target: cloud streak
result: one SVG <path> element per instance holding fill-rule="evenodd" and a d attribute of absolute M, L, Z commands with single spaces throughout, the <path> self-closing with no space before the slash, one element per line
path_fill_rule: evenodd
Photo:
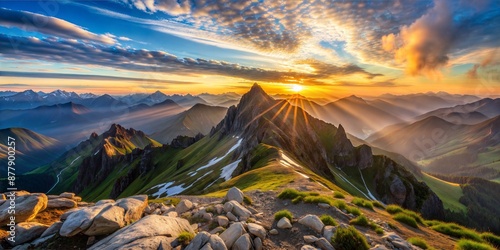
<path fill-rule="evenodd" d="M 112 44 L 117 41 L 112 37 L 107 35 L 100 35 L 90 32 L 79 26 L 64 20 L 57 18 L 34 13 L 26 11 L 22 11 L 12 10 L 4 8 L 0 8 L 0 25 L 6 27 L 14 27 L 28 31 L 32 31 L 54 36 L 71 39 L 78 39 L 108 44 Z"/>
<path fill-rule="evenodd" d="M 312 60 L 301 63 L 307 63 L 315 67 L 315 72 L 307 73 L 300 72 L 272 70 L 246 66 L 222 61 L 197 58 L 180 58 L 163 51 L 140 50 L 118 46 L 109 46 L 98 44 L 87 44 L 76 41 L 52 38 L 34 39 L 27 37 L 8 36 L 0 34 L 0 53 L 3 57 L 18 60 L 30 60 L 35 59 L 43 61 L 83 65 L 94 65 L 139 72 L 166 73 L 189 76 L 208 75 L 218 75 L 255 81 L 274 82 L 298 82 L 306 84 L 324 84 L 323 79 L 332 76 L 337 76 L 357 74 L 367 75 L 370 79 L 378 75 L 370 73 L 355 65 L 350 64 L 339 66 L 323 63 Z M 12 41 L 17 45 L 12 46 Z"/>

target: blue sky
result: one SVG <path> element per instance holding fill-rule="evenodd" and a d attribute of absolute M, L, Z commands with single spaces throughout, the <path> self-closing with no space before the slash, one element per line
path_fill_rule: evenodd
<path fill-rule="evenodd" d="M 403 0 L 391 1 L 282 1 L 182 0 L 116 0 L 112 1 L 0 1 L 0 90 L 34 89 L 45 90 L 60 88 L 82 92 L 117 93 L 140 92 L 152 92 L 157 89 L 167 92 L 189 93 L 243 91 L 254 82 L 258 82 L 271 92 L 288 92 L 295 83 L 304 86 L 304 92 L 309 95 L 374 95 L 384 93 L 400 93 L 438 91 L 484 95 L 500 95 L 500 1 Z"/>

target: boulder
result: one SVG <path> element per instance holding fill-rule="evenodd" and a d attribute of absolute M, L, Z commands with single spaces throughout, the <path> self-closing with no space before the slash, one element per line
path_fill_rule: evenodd
<path fill-rule="evenodd" d="M 331 239 L 331 237 L 335 234 L 336 230 L 336 228 L 337 227 L 328 225 L 324 227 L 323 232 L 323 237 L 327 239 Z"/>
<path fill-rule="evenodd" d="M 116 206 L 109 206 L 101 211 L 93 220 L 92 225 L 86 230 L 85 230 L 84 234 L 90 236 L 105 235 L 110 234 L 125 226 L 125 222 L 124 217 L 125 211 L 122 207 Z"/>
<path fill-rule="evenodd" d="M 369 249 L 371 250 L 389 250 L 386 246 L 378 244 L 373 247 Z"/>
<path fill-rule="evenodd" d="M 280 219 L 277 224 L 277 227 L 281 229 L 287 229 L 292 228 L 292 225 L 289 219 L 285 217 L 284 217 Z"/>
<path fill-rule="evenodd" d="M 263 243 L 261 239 L 262 238 L 257 237 L 256 238 L 255 237 L 253 241 L 254 245 L 254 249 L 257 250 L 262 250 L 263 248 Z"/>
<path fill-rule="evenodd" d="M 77 204 L 74 200 L 65 198 L 57 198 L 53 199 L 49 199 L 48 202 L 47 207 L 50 208 L 73 208 L 77 206 Z"/>
<path fill-rule="evenodd" d="M 298 221 L 301 224 L 310 228 L 316 232 L 317 233 L 321 233 L 324 226 L 323 222 L 322 222 L 318 216 L 309 214 L 305 216 Z"/>
<path fill-rule="evenodd" d="M 329 204 L 325 203 L 318 203 L 318 206 L 321 208 L 327 209 L 331 207 Z"/>
<path fill-rule="evenodd" d="M 246 231 L 242 223 L 238 222 L 234 223 L 221 234 L 220 237 L 224 242 L 227 248 L 230 249 L 236 241 L 237 240 L 238 240 L 240 236 L 246 233 Z"/>
<path fill-rule="evenodd" d="M 236 187 L 231 187 L 233 188 L 229 189 L 225 197 L 225 200 L 230 201 L 234 200 L 241 204 L 242 202 L 243 204 L 244 196 L 244 195 L 242 191 Z"/>
<path fill-rule="evenodd" d="M 191 210 L 194 207 L 192 202 L 188 200 L 181 200 L 176 207 L 176 211 L 178 214 L 182 214 L 186 212 Z"/>
<path fill-rule="evenodd" d="M 234 250 L 251 250 L 252 248 L 252 241 L 250 235 L 247 233 L 242 235 L 237 239 L 232 248 Z"/>
<path fill-rule="evenodd" d="M 225 206 L 229 203 L 232 205 L 232 209 L 231 211 L 232 213 L 240 218 L 240 220 L 243 218 L 248 218 L 252 216 L 252 213 L 242 205 L 239 203 L 235 201 L 230 201 L 228 202 L 226 202 Z"/>
<path fill-rule="evenodd" d="M 253 223 L 249 223 L 247 224 L 248 232 L 251 234 L 264 240 L 266 236 L 266 231 L 263 226 Z"/>
<path fill-rule="evenodd" d="M 121 248 L 118 249 L 127 249 L 134 250 L 151 249 L 158 250 L 165 249 L 163 250 L 172 249 L 171 244 L 175 239 L 171 237 L 163 236 L 152 236 L 154 237 L 149 237 L 136 240 L 119 247 Z M 115 248 L 110 248 L 113 249 Z"/>
<path fill-rule="evenodd" d="M 108 204 L 115 203 L 115 200 L 111 199 L 102 199 L 104 200 L 100 200 L 94 204 L 97 205 Z"/>
<path fill-rule="evenodd" d="M 229 212 L 226 214 L 226 217 L 231 221 L 238 221 L 238 219 L 233 213 Z"/>
<path fill-rule="evenodd" d="M 74 208 L 69 210 L 68 210 L 63 214 L 61 215 L 60 220 L 62 221 L 66 220 L 69 216 L 71 214 L 83 208 Z"/>
<path fill-rule="evenodd" d="M 233 209 L 233 203 L 229 202 L 226 202 L 223 207 L 224 212 L 226 212 L 227 213 L 232 211 Z"/>
<path fill-rule="evenodd" d="M 61 198 L 65 198 L 72 199 L 75 197 L 75 193 L 65 192 L 59 195 Z"/>
<path fill-rule="evenodd" d="M 326 239 L 322 237 L 323 238 L 319 238 L 315 243 L 316 246 L 323 250 L 335 250 L 335 249 L 329 241 L 329 240 Z"/>
<path fill-rule="evenodd" d="M 145 209 L 148 204 L 148 199 L 147 195 L 137 195 L 133 196 L 117 200 L 115 204 L 117 206 L 122 207 L 125 211 L 124 219 L 126 224 L 128 224 L 132 223 L 141 219 Z"/>
<path fill-rule="evenodd" d="M 279 234 L 278 230 L 276 229 L 272 229 L 268 232 L 272 235 L 276 235 Z"/>
<path fill-rule="evenodd" d="M 53 199 L 62 198 L 58 195 L 47 195 L 47 196 L 49 200 Z"/>
<path fill-rule="evenodd" d="M 226 227 L 229 223 L 229 219 L 225 216 L 217 216 L 216 218 L 219 225 L 219 226 Z"/>
<path fill-rule="evenodd" d="M 172 212 L 168 212 L 166 215 L 166 216 L 171 217 L 178 217 L 178 213 L 174 211 L 170 211 Z"/>
<path fill-rule="evenodd" d="M 190 243 L 184 250 L 198 250 L 202 248 L 205 244 L 207 244 L 210 238 L 210 233 L 204 232 L 200 232 L 192 239 Z"/>
<path fill-rule="evenodd" d="M 387 240 L 388 241 L 394 245 L 394 247 L 398 248 L 402 250 L 411 250 L 412 248 L 410 244 L 398 235 L 395 233 L 391 232 L 386 234 L 382 237 L 383 240 Z"/>
<path fill-rule="evenodd" d="M 15 227 L 16 229 L 16 233 L 15 242 L 7 241 L 10 244 L 14 246 L 20 245 L 33 240 L 40 237 L 43 233 L 48 227 L 48 226 L 40 223 L 32 222 L 20 222 L 22 223 L 18 223 Z"/>
<path fill-rule="evenodd" d="M 42 238 L 58 233 L 63 224 L 63 222 L 59 221 L 54 223 L 48 228 L 48 229 L 44 231 L 40 238 Z"/>
<path fill-rule="evenodd" d="M 310 245 L 305 245 L 301 247 L 301 250 L 317 250 L 317 248 Z"/>
<path fill-rule="evenodd" d="M 88 229 L 91 225 L 95 216 L 101 212 L 105 208 L 112 206 L 111 204 L 104 204 L 96 206 L 87 207 L 77 210 L 71 213 L 64 222 L 60 230 L 60 235 L 66 237 L 70 237 Z"/>
<path fill-rule="evenodd" d="M 47 207 L 48 199 L 46 195 L 41 193 L 35 193 L 33 194 L 26 194 L 21 196 L 17 196 L 15 201 L 16 211 L 15 217 L 17 223 L 33 220 L 39 212 L 45 210 Z M 10 204 L 9 196 L 7 196 L 7 201 L 0 206 L 0 224 L 4 225 L 10 218 L 11 214 L 8 213 Z M 14 192 L 11 193 L 14 194 Z"/>
<path fill-rule="evenodd" d="M 132 248 L 131 246 L 135 244 L 144 244 L 148 242 L 148 240 L 153 240 L 158 241 L 158 237 L 164 240 L 173 241 L 181 233 L 185 231 L 187 232 L 194 233 L 188 221 L 181 218 L 176 218 L 157 215 L 151 215 L 145 217 L 134 223 L 119 230 L 98 242 L 88 249 L 91 250 L 101 250 L 124 249 L 159 249 L 158 246 L 155 248 Z M 171 249 L 169 247 L 162 249 Z"/>
<path fill-rule="evenodd" d="M 312 235 L 305 235 L 304 237 L 303 235 L 304 242 L 309 243 L 313 243 L 319 240 L 318 239 L 318 238 Z"/>

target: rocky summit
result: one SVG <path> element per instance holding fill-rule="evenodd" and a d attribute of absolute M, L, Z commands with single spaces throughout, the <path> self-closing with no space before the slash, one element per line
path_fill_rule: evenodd
<path fill-rule="evenodd" d="M 47 195 L 39 193 L 16 192 L 20 217 L 16 218 L 15 237 L 5 236 L 2 240 L 0 249 L 90 249 L 95 250 L 110 249 L 183 249 L 187 250 L 210 249 L 243 249 L 248 250 L 275 249 L 422 249 L 407 241 L 408 238 L 419 236 L 426 238 L 440 249 L 452 249 L 453 241 L 449 238 L 423 226 L 414 229 L 391 218 L 382 205 L 374 208 L 357 207 L 356 198 L 330 199 L 331 205 L 321 202 L 293 202 L 284 195 L 297 192 L 301 195 L 308 192 L 313 195 L 305 197 L 333 197 L 331 192 L 316 193 L 296 190 L 291 187 L 280 192 L 260 191 L 243 192 L 234 186 L 226 192 L 223 198 L 215 198 L 195 196 L 170 197 L 162 200 L 149 200 L 146 195 L 137 195 L 115 200 L 107 199 L 92 203 L 82 202 L 81 198 L 72 193 L 63 193 L 59 195 Z M 359 240 L 354 246 L 342 248 L 352 243 L 346 243 L 340 232 L 351 229 L 358 234 Z M 3 224 L 8 209 L 6 197 L 2 196 L 0 211 Z M 356 222 L 362 215 L 366 220 L 365 224 Z M 304 185 L 302 189 L 315 187 Z M 8 234 L 7 230 L 1 232 Z"/>

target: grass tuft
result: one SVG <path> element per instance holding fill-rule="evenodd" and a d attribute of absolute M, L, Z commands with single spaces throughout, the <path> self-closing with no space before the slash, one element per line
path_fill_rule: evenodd
<path fill-rule="evenodd" d="M 482 239 L 490 243 L 495 246 L 499 249 L 500 249 L 500 236 L 498 236 L 494 234 L 489 232 L 485 232 L 480 235 Z"/>
<path fill-rule="evenodd" d="M 303 198 L 304 203 L 325 203 L 331 205 L 332 205 L 334 201 L 332 198 L 325 196 L 307 196 Z"/>
<path fill-rule="evenodd" d="M 426 244 L 428 243 L 423 239 L 419 237 L 412 237 L 407 240 L 410 243 L 423 249 L 427 249 L 430 247 Z"/>
<path fill-rule="evenodd" d="M 357 216 L 361 215 L 361 211 L 356 207 L 351 206 L 347 206 L 346 209 L 347 212 L 356 216 Z"/>
<path fill-rule="evenodd" d="M 345 210 L 347 209 L 347 205 L 345 201 L 341 200 L 334 200 L 333 205 L 334 206 L 341 210 Z"/>
<path fill-rule="evenodd" d="M 455 250 L 495 250 L 495 248 L 487 244 L 483 243 L 476 242 L 471 240 L 463 239 L 462 239 L 458 241 L 455 247 Z"/>
<path fill-rule="evenodd" d="M 334 192 L 334 198 L 343 199 L 345 198 L 345 195 L 343 193 L 339 192 Z"/>
<path fill-rule="evenodd" d="M 397 205 L 392 204 L 387 206 L 386 207 L 386 211 L 391 214 L 394 214 L 398 213 L 403 212 L 403 208 L 401 208 L 401 207 Z"/>
<path fill-rule="evenodd" d="M 291 222 L 293 219 L 293 215 L 289 210 L 283 209 L 285 210 L 281 210 L 275 213 L 274 216 L 275 220 L 278 221 L 282 218 L 285 217 L 289 219 Z"/>
<path fill-rule="evenodd" d="M 352 200 L 352 203 L 358 206 L 373 210 L 373 206 L 372 202 L 362 198 L 356 197 Z"/>
<path fill-rule="evenodd" d="M 188 232 L 185 231 L 180 233 L 177 239 L 182 245 L 188 245 L 193 238 L 194 238 L 194 234 L 189 232 Z"/>
<path fill-rule="evenodd" d="M 433 226 L 430 228 L 438 232 L 457 238 L 463 238 L 473 240 L 479 242 L 483 242 L 483 238 L 481 236 L 477 231 L 470 229 L 464 227 L 454 223 L 441 223 Z"/>
<path fill-rule="evenodd" d="M 324 225 L 327 226 L 325 225 L 336 226 L 337 224 L 337 223 L 334 218 L 329 215 L 325 214 L 323 214 L 320 218 Z"/>
<path fill-rule="evenodd" d="M 367 219 L 365 215 L 361 215 L 356 218 L 351 220 L 350 219 L 350 224 L 352 224 L 362 226 L 368 226 L 370 225 L 370 221 Z"/>
<path fill-rule="evenodd" d="M 368 250 L 370 247 L 366 240 L 365 236 L 358 231 L 352 226 L 345 228 L 339 227 L 336 231 L 334 235 L 331 239 L 332 243 L 333 243 L 335 248 L 339 249 L 348 250 Z"/>
<path fill-rule="evenodd" d="M 253 202 L 251 198 L 252 197 L 250 197 L 246 195 L 244 195 L 243 200 L 244 203 L 248 205 L 251 205 Z"/>
<path fill-rule="evenodd" d="M 384 230 L 380 227 L 377 227 L 375 230 L 376 233 L 380 235 L 383 235 L 384 234 Z"/>
<path fill-rule="evenodd" d="M 372 201 L 372 205 L 375 207 L 382 208 L 380 209 L 385 209 L 385 207 L 378 201 Z"/>
<path fill-rule="evenodd" d="M 411 216 L 405 213 L 402 212 L 395 214 L 393 217 L 395 220 L 408 225 L 415 228 L 418 228 L 418 225 L 416 220 Z"/>

